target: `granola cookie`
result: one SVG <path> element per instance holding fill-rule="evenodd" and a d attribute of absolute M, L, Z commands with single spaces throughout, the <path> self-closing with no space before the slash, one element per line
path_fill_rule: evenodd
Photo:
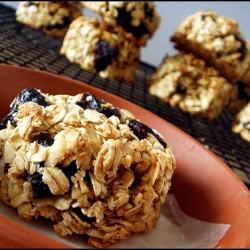
<path fill-rule="evenodd" d="M 229 101 L 227 105 L 224 107 L 227 109 L 234 115 L 235 115 L 243 108 L 244 108 L 250 99 L 250 95 L 249 88 L 247 88 L 242 82 L 238 82 L 234 84 L 233 84 L 232 88 L 230 92 Z"/>
<path fill-rule="evenodd" d="M 220 113 L 229 100 L 230 92 L 232 85 L 223 77 L 219 73 L 216 69 L 207 65 L 205 61 L 195 56 L 194 54 L 181 51 L 176 55 L 171 57 L 167 56 L 164 58 L 162 62 L 152 75 L 148 82 L 149 86 L 149 93 L 158 97 L 173 106 L 179 106 L 183 111 L 191 113 L 193 115 L 198 115 L 211 120 L 215 119 Z"/>
<path fill-rule="evenodd" d="M 242 138 L 243 139 L 249 142 L 250 142 L 250 100 L 236 115 L 234 120 L 232 124 L 232 131 L 240 135 Z"/>
<path fill-rule="evenodd" d="M 118 27 L 113 27 L 103 21 L 100 21 L 96 18 L 89 18 L 82 16 L 74 20 L 70 25 L 70 27 L 64 39 L 60 52 L 61 55 L 65 55 L 70 62 L 77 64 L 83 69 L 91 71 L 98 74 L 101 78 L 108 78 L 112 79 L 117 78 L 124 80 L 130 83 L 135 83 L 135 72 L 139 65 L 140 53 L 140 47 L 138 46 L 132 41 L 126 38 L 122 29 Z"/>
<path fill-rule="evenodd" d="M 237 21 L 231 18 L 227 18 L 219 15 L 210 9 L 209 11 L 199 11 L 194 14 L 187 17 L 185 19 L 179 26 L 171 37 L 170 40 L 175 43 L 175 47 L 180 50 L 184 50 L 196 54 L 212 66 L 219 70 L 222 76 L 226 78 L 229 82 L 234 83 L 239 81 L 243 81 L 246 83 L 250 83 L 250 74 L 246 76 L 246 72 L 249 68 L 250 64 L 250 44 L 244 37 L 239 28 Z"/>
<path fill-rule="evenodd" d="M 83 7 L 76 1 L 69 2 L 59 1 L 54 1 L 56 2 L 50 1 L 23 1 L 25 2 L 20 2 L 17 8 L 16 13 L 16 21 L 20 22 L 31 27 L 35 29 L 41 30 L 47 34 L 52 36 L 59 37 L 64 37 L 68 29 L 71 22 L 79 16 L 82 16 L 82 11 Z"/>
<path fill-rule="evenodd" d="M 153 1 L 147 1 L 143 2 L 137 1 L 121 1 L 117 2 L 107 1 L 100 2 L 96 1 L 89 2 L 81 1 L 82 5 L 87 8 L 99 15 L 107 22 L 115 27 L 118 25 L 122 27 L 127 33 L 127 37 L 133 40 L 141 46 L 146 46 L 148 39 L 152 38 L 156 30 L 158 29 L 161 19 L 160 15 L 157 12 Z"/>
<path fill-rule="evenodd" d="M 171 149 L 163 137 L 155 130 L 137 120 L 132 113 L 127 110 L 117 108 L 89 93 L 82 93 L 74 96 L 66 95 L 50 95 L 35 89 L 24 89 L 14 100 L 11 105 L 11 112 L 0 122 L 0 198 L 9 205 L 17 209 L 19 217 L 27 222 L 34 218 L 43 217 L 54 221 L 54 230 L 60 236 L 65 236 L 73 233 L 88 236 L 88 244 L 99 248 L 108 247 L 117 241 L 127 239 L 135 233 L 151 230 L 157 226 L 161 206 L 165 201 L 176 165 L 175 159 Z"/>

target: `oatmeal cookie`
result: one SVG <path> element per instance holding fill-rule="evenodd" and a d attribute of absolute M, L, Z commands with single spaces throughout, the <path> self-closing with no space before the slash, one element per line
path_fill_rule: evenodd
<path fill-rule="evenodd" d="M 242 139 L 246 140 L 246 141 L 250 142 L 250 100 L 236 115 L 234 120 L 232 124 L 232 131 L 240 135 Z"/>
<path fill-rule="evenodd" d="M 20 2 L 17 8 L 16 13 L 16 21 L 22 23 L 31 27 L 35 29 L 41 30 L 47 34 L 52 36 L 59 37 L 64 37 L 68 29 L 71 22 L 79 16 L 82 16 L 82 11 L 83 7 L 76 1 L 69 2 L 59 1 L 54 1 L 56 2 L 50 1 L 23 1 L 25 2 Z"/>
<path fill-rule="evenodd" d="M 130 111 L 118 108 L 107 102 L 89 93 L 81 93 L 74 96 L 66 95 L 52 95 L 43 93 L 36 89 L 25 89 L 12 101 L 10 113 L 0 122 L 0 198 L 7 204 L 17 209 L 19 217 L 27 222 L 35 218 L 42 217 L 53 220 L 55 232 L 60 236 L 65 236 L 73 233 L 88 236 L 88 244 L 100 248 L 108 247 L 117 241 L 127 239 L 135 233 L 151 230 L 157 226 L 161 206 L 164 202 L 171 185 L 171 179 L 176 166 L 175 159 L 171 149 L 165 140 L 158 132 L 139 121 Z"/>
<path fill-rule="evenodd" d="M 127 37 L 135 41 L 141 46 L 146 46 L 148 39 L 152 38 L 158 28 L 160 24 L 161 18 L 159 14 L 157 13 L 155 5 L 153 1 L 147 1 L 143 2 L 137 1 L 121 1 L 117 2 L 107 1 L 100 2 L 96 1 L 89 2 L 81 1 L 82 5 L 87 8 L 99 15 L 107 22 L 115 27 L 118 25 L 122 27 L 127 33 Z"/>
<path fill-rule="evenodd" d="M 162 62 L 153 74 L 149 80 L 149 93 L 158 97 L 173 106 L 179 106 L 183 111 L 188 112 L 194 115 L 198 115 L 211 120 L 215 119 L 220 113 L 229 100 L 229 95 L 232 85 L 223 77 L 219 74 L 218 70 L 208 66 L 205 61 L 195 56 L 194 54 L 181 51 L 176 55 L 171 57 L 167 56 L 164 58 Z"/>
<path fill-rule="evenodd" d="M 229 101 L 227 105 L 224 107 L 234 114 L 235 116 L 250 100 L 250 93 L 247 87 L 241 82 L 236 82 L 238 83 L 233 84 L 232 88 L 230 92 Z"/>
<path fill-rule="evenodd" d="M 244 37 L 239 28 L 237 21 L 231 18 L 227 18 L 219 15 L 210 9 L 209 11 L 199 11 L 194 14 L 187 17 L 185 19 L 178 27 L 170 39 L 171 41 L 175 43 L 175 47 L 180 50 L 185 50 L 197 55 L 209 64 L 220 71 L 221 75 L 226 78 L 229 82 L 234 83 L 239 81 L 243 81 L 246 83 L 250 83 L 250 75 L 245 75 L 246 72 L 250 65 L 250 44 Z"/>
<path fill-rule="evenodd" d="M 139 64 L 140 54 L 140 47 L 130 40 L 125 37 L 123 30 L 118 27 L 112 27 L 104 21 L 100 21 L 96 18 L 89 18 L 82 16 L 74 20 L 70 25 L 70 27 L 64 39 L 60 52 L 61 55 L 65 55 L 70 62 L 80 65 L 81 68 L 99 74 L 100 77 L 113 79 L 118 78 L 134 84 L 135 78 L 135 72 Z"/>

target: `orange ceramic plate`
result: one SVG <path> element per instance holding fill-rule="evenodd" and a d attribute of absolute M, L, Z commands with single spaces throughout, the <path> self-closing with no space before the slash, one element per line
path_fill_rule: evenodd
<path fill-rule="evenodd" d="M 197 141 L 176 127 L 161 118 L 142 108 L 119 97 L 99 89 L 80 82 L 63 77 L 40 71 L 21 67 L 1 64 L 0 67 L 0 82 L 1 86 L 0 99 L 1 110 L 0 111 L 0 120 L 9 112 L 9 106 L 14 97 L 24 88 L 37 88 L 44 92 L 52 94 L 66 94 L 73 95 L 84 92 L 89 92 L 104 100 L 109 102 L 118 107 L 126 109 L 130 111 L 145 124 L 157 130 L 165 137 L 172 149 L 177 162 L 177 167 L 173 176 L 170 192 L 174 194 L 181 209 L 188 215 L 200 220 L 216 223 L 230 224 L 231 226 L 222 239 L 217 243 L 216 248 L 250 248 L 250 192 L 236 174 L 220 159 Z M 34 231 L 7 217 L 0 213 L 0 247 L 5 247 L 32 248 L 36 247 L 43 248 L 60 248 L 71 247 L 64 243 L 50 238 L 45 235 Z"/>

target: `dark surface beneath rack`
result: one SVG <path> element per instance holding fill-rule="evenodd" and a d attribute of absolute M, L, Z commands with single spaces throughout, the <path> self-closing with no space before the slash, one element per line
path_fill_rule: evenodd
<path fill-rule="evenodd" d="M 141 62 L 136 72 L 136 81 L 133 85 L 124 81 L 104 79 L 95 74 L 81 69 L 79 65 L 74 65 L 68 61 L 65 57 L 60 55 L 59 52 L 63 39 L 52 37 L 47 35 L 41 31 L 33 29 L 15 21 L 15 10 L 0 3 L 0 63 L 15 65 L 37 69 L 71 78 L 99 88 L 121 97 L 142 107 L 148 110 L 176 126 L 197 140 L 225 162 L 240 178 L 244 182 L 249 189 L 250 187 L 250 144 L 239 137 L 239 135 L 232 132 L 231 127 L 233 116 L 228 110 L 223 110 L 219 116 L 213 121 L 209 121 L 204 118 L 191 115 L 182 111 L 177 107 L 172 107 L 159 99 L 149 94 L 147 82 L 154 71 L 155 67 L 145 62 Z"/>

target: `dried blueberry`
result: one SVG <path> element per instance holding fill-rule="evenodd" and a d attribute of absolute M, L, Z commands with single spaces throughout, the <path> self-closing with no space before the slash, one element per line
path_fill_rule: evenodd
<path fill-rule="evenodd" d="M 109 107 L 105 107 L 106 102 L 104 100 L 100 100 L 95 96 L 88 93 L 84 93 L 80 102 L 75 103 L 84 109 L 88 109 L 86 108 L 92 109 L 104 114 L 107 117 L 109 117 L 113 115 L 118 117 L 120 120 L 121 115 L 119 109 L 114 107 L 114 106 Z"/>
<path fill-rule="evenodd" d="M 35 141 L 39 142 L 37 143 L 45 147 L 50 146 L 54 143 L 54 139 L 49 136 L 49 135 L 44 133 L 40 133 L 36 138 Z"/>
<path fill-rule="evenodd" d="M 99 72 L 102 70 L 106 69 L 108 65 L 109 65 L 111 61 L 117 54 L 117 50 L 105 41 L 100 40 L 100 41 L 97 42 L 95 46 L 95 59 L 94 61 L 97 72 Z"/>
<path fill-rule="evenodd" d="M 26 179 L 27 180 L 31 182 L 33 193 L 33 197 L 34 199 L 45 198 L 52 196 L 52 194 L 47 184 L 44 183 L 42 179 L 42 174 L 35 172 L 34 174 L 30 175 L 27 176 Z"/>
<path fill-rule="evenodd" d="M 17 124 L 14 119 L 16 115 L 18 110 L 18 106 L 20 103 L 33 102 L 45 107 L 48 106 L 48 103 L 47 103 L 45 98 L 40 92 L 35 89 L 29 88 L 25 89 L 15 98 L 15 99 L 11 110 L 9 114 L 1 121 L 0 126 L 0 130 L 6 128 L 7 126 L 8 121 L 11 121 L 12 125 L 16 127 L 17 125 Z"/>
<path fill-rule="evenodd" d="M 61 25 L 59 22 L 58 24 L 58 22 L 53 25 L 49 24 L 47 25 L 43 25 L 47 28 L 46 29 L 50 30 L 48 29 L 54 29 L 54 28 L 58 29 L 62 29 L 61 28 L 69 26 L 69 25 L 71 22 L 69 18 L 70 17 L 63 17 Z M 53 13 L 50 14 L 53 15 Z"/>
<path fill-rule="evenodd" d="M 216 22 L 216 21 L 213 16 L 212 16 L 209 14 L 204 14 L 200 17 L 202 17 L 202 21 L 204 21 L 207 16 L 211 18 L 212 20 L 212 21 Z"/>
<path fill-rule="evenodd" d="M 248 52 L 246 45 L 246 41 L 237 35 L 234 34 L 236 40 L 240 42 L 241 44 L 241 46 L 238 50 L 238 52 L 242 53 L 241 54 L 241 55 L 240 59 L 243 60 L 246 56 Z"/>
<path fill-rule="evenodd" d="M 74 207 L 76 208 L 72 208 L 73 212 L 75 212 L 79 218 L 80 218 L 84 221 L 88 223 L 91 223 L 95 221 L 95 217 L 89 217 L 82 213 L 81 208 L 79 207 Z"/>
<path fill-rule="evenodd" d="M 15 106 L 16 106 L 20 103 L 25 103 L 31 101 L 29 102 L 34 102 L 44 107 L 48 106 L 48 103 L 47 103 L 45 98 L 38 90 L 30 88 L 26 88 L 28 89 L 25 89 L 19 94 L 15 100 L 14 105 Z"/>
<path fill-rule="evenodd" d="M 130 120 L 128 125 L 136 136 L 141 140 L 142 139 L 147 138 L 147 133 L 150 133 L 154 135 L 161 144 L 162 144 L 165 149 L 167 145 L 165 141 L 156 133 L 149 127 L 146 125 L 136 120 Z"/>
<path fill-rule="evenodd" d="M 240 81 L 236 83 L 238 88 L 239 96 L 240 99 L 247 99 L 245 100 L 250 101 L 250 98 L 244 89 L 245 88 L 245 84 L 242 82 Z"/>
<path fill-rule="evenodd" d="M 28 6 L 37 5 L 35 1 L 28 1 Z"/>
<path fill-rule="evenodd" d="M 250 128 L 250 122 L 247 122 L 243 123 L 243 128 L 249 130 Z"/>
<path fill-rule="evenodd" d="M 132 26 L 131 23 L 131 17 L 129 13 L 127 12 L 125 8 L 117 8 L 118 13 L 117 20 L 118 24 L 122 26 L 126 31 L 132 33 L 134 37 L 138 39 L 148 32 L 147 28 L 141 23 L 138 27 Z M 150 12 L 148 11 L 149 14 L 152 15 L 152 11 Z"/>
<path fill-rule="evenodd" d="M 59 167 L 67 178 L 71 186 L 73 185 L 73 183 L 71 179 L 72 175 L 73 177 L 74 175 L 77 171 L 77 168 L 76 161 L 72 161 L 67 167 L 63 167 L 58 165 L 56 166 Z"/>
<path fill-rule="evenodd" d="M 91 180 L 90 176 L 89 175 L 89 171 L 86 171 L 86 173 L 84 177 L 84 180 L 88 183 L 92 183 Z"/>

